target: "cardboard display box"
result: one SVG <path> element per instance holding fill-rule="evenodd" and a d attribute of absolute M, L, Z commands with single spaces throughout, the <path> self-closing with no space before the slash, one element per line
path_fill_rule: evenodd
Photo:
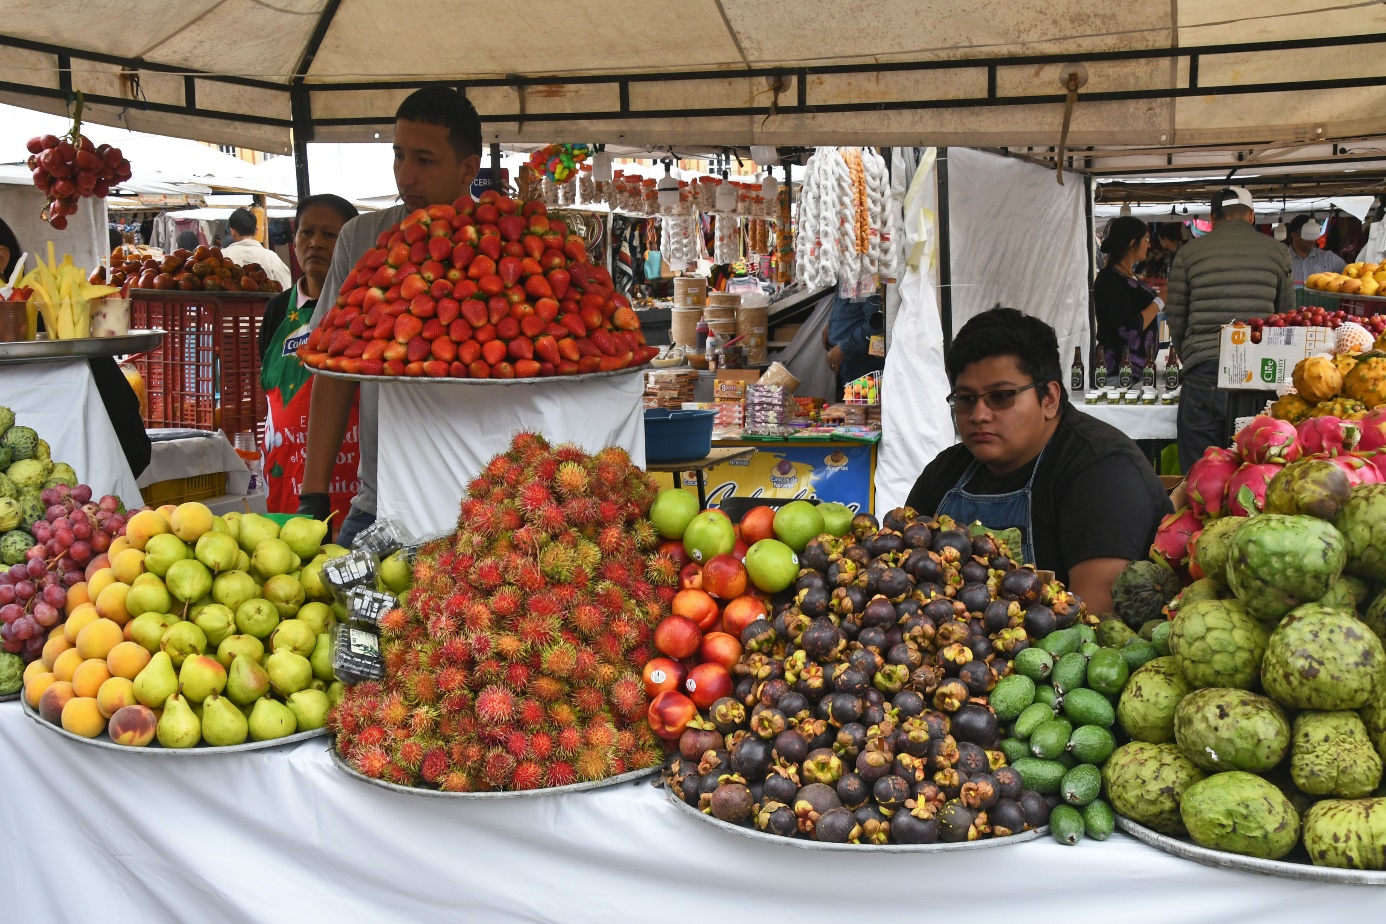
<path fill-rule="evenodd" d="M 1266 327 L 1262 329 L 1260 343 L 1252 342 L 1252 329 L 1240 323 L 1222 326 L 1220 337 L 1218 387 L 1231 389 L 1272 391 L 1282 385 L 1290 383 L 1294 366 L 1308 356 L 1331 351 L 1335 340 L 1335 331 L 1325 327 Z"/>

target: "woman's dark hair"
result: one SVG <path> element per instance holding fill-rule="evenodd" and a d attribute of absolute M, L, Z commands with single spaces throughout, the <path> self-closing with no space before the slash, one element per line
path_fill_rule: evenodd
<path fill-rule="evenodd" d="M 1037 382 L 1063 381 L 1056 332 L 1046 323 L 1017 310 L 999 305 L 968 320 L 955 337 L 945 359 L 945 369 L 950 385 L 955 385 L 960 372 L 972 363 L 998 356 L 1014 356 L 1021 371 Z"/>
<path fill-rule="evenodd" d="M 5 264 L 0 267 L 0 283 L 7 283 L 15 265 L 23 253 L 23 249 L 20 245 L 15 234 L 4 220 L 0 218 L 0 246 L 8 249 L 9 257 Z"/>
<path fill-rule="evenodd" d="M 420 89 L 409 95 L 397 109 L 395 119 L 438 125 L 447 129 L 450 141 L 459 161 L 469 156 L 482 154 L 482 141 L 480 121 L 474 106 L 467 98 L 451 87 L 441 86 L 433 86 Z"/>
<path fill-rule="evenodd" d="M 1148 228 L 1144 221 L 1133 216 L 1121 216 L 1112 220 L 1107 227 L 1100 249 L 1111 260 L 1118 260 L 1125 256 L 1135 244 L 1148 235 Z"/>
<path fill-rule="evenodd" d="M 296 209 L 295 222 L 301 219 L 304 212 L 309 208 L 315 206 L 324 206 L 337 212 L 341 217 L 344 223 L 358 216 L 359 212 L 349 201 L 339 195 L 331 194 L 319 194 L 309 196 L 299 201 Z"/>

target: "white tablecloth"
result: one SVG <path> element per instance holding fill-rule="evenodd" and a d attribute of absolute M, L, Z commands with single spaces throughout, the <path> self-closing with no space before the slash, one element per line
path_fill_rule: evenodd
<path fill-rule="evenodd" d="M 326 739 L 235 755 L 173 758 L 99 751 L 42 730 L 12 703 L 0 705 L 0 758 L 8 793 L 0 802 L 0 891 L 9 921 L 215 922 L 581 922 L 854 920 L 869 908 L 872 921 L 963 920 L 983 907 L 988 921 L 1259 922 L 1300 922 L 1330 914 L 1334 920 L 1379 921 L 1384 893 L 1375 888 L 1310 884 L 1213 869 L 1160 853 L 1117 832 L 1110 840 L 1063 847 L 1047 838 L 1008 847 L 941 855 L 852 855 L 759 843 L 700 824 L 666 803 L 664 793 L 644 783 L 557 797 L 468 802 L 396 794 L 349 778 L 329 762 Z"/>
<path fill-rule="evenodd" d="M 53 461 L 71 464 L 80 482 L 90 486 L 95 499 L 107 494 L 117 495 L 130 509 L 141 505 L 142 500 L 138 486 L 126 460 L 86 360 L 53 361 L 0 365 L 0 404 L 15 411 L 17 425 L 32 427 L 50 445 Z"/>
<path fill-rule="evenodd" d="M 204 436 L 172 440 L 159 440 L 151 443 L 151 462 L 137 481 L 141 487 L 163 481 L 187 477 L 245 470 L 245 465 L 226 436 L 218 431 L 208 433 Z"/>
<path fill-rule="evenodd" d="M 1090 405 L 1079 402 L 1074 405 L 1082 412 L 1114 426 L 1132 439 L 1176 440 L 1178 405 Z"/>
<path fill-rule="evenodd" d="M 507 449 L 515 433 L 524 429 L 539 431 L 553 444 L 573 441 L 592 453 L 610 445 L 625 448 L 636 465 L 644 465 L 643 373 L 636 373 L 576 381 L 553 380 L 541 384 L 491 385 L 434 382 L 420 383 L 384 383 L 380 384 L 377 484 L 377 515 L 397 517 L 416 537 L 453 529 L 467 484 L 493 456 Z"/>

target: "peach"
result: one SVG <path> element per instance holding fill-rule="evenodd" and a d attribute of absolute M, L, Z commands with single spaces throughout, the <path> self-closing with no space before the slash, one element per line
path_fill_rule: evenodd
<path fill-rule="evenodd" d="M 111 740 L 120 745 L 141 747 L 147 745 L 155 738 L 158 716 L 155 711 L 145 706 L 136 704 L 123 707 L 111 716 L 108 732 Z"/>
<path fill-rule="evenodd" d="M 116 556 L 111 557 L 111 570 L 119 582 L 126 584 L 132 584 L 135 579 L 146 571 L 145 560 L 145 555 L 143 551 L 131 548 Z"/>
<path fill-rule="evenodd" d="M 87 593 L 89 598 L 93 603 L 99 599 L 101 592 L 117 582 L 114 572 L 107 568 L 103 568 L 88 577 L 87 584 L 88 584 Z"/>
<path fill-rule="evenodd" d="M 62 625 L 63 633 L 69 643 L 75 645 L 77 636 L 81 629 L 100 617 L 93 603 L 85 603 L 78 606 Z"/>
<path fill-rule="evenodd" d="M 761 505 L 746 512 L 742 517 L 740 523 L 740 533 L 743 540 L 749 546 L 762 539 L 775 538 L 773 528 L 774 508 L 765 505 Z"/>
<path fill-rule="evenodd" d="M 702 566 L 696 562 L 690 561 L 679 571 L 678 586 L 682 589 L 689 589 L 702 588 Z"/>
<path fill-rule="evenodd" d="M 87 594 L 87 583 L 83 581 L 75 584 L 66 591 L 65 615 L 71 615 L 77 606 L 83 603 L 91 602 Z"/>
<path fill-rule="evenodd" d="M 69 732 L 89 738 L 95 738 L 105 731 L 107 721 L 100 711 L 95 697 L 73 697 L 64 706 L 60 717 L 62 727 Z"/>
<path fill-rule="evenodd" d="M 722 619 L 722 631 L 739 640 L 744 629 L 758 619 L 768 619 L 768 611 L 764 601 L 750 594 L 744 594 L 729 602 L 723 610 Z"/>
<path fill-rule="evenodd" d="M 27 685 L 31 678 L 42 673 L 51 673 L 51 665 L 46 665 L 41 658 L 29 663 L 24 670 L 22 678 L 23 682 Z"/>
<path fill-rule="evenodd" d="M 660 622 L 654 630 L 653 639 L 656 649 L 669 657 L 680 660 L 691 656 L 698 648 L 701 638 L 701 632 L 692 620 L 682 616 L 671 615 Z"/>
<path fill-rule="evenodd" d="M 96 619 L 81 629 L 76 640 L 76 648 L 84 659 L 91 658 L 104 660 L 115 647 L 123 641 L 123 632 L 120 625 L 108 619 Z"/>
<path fill-rule="evenodd" d="M 54 626 L 49 631 L 47 639 L 48 640 L 61 636 L 65 637 L 65 622 Z"/>
<path fill-rule="evenodd" d="M 87 564 L 84 570 L 84 577 L 89 581 L 93 575 L 103 570 L 109 570 L 109 566 L 110 562 L 108 553 L 103 552 L 90 560 Z"/>
<path fill-rule="evenodd" d="M 102 715 L 109 719 L 113 717 L 115 713 L 126 706 L 135 705 L 138 701 L 135 695 L 133 682 L 123 677 L 112 677 L 102 684 L 96 696 L 98 707 Z"/>
<path fill-rule="evenodd" d="M 165 522 L 170 524 L 170 532 L 171 530 L 171 518 L 178 505 L 170 504 L 166 504 L 156 508 L 156 512 L 164 518 Z"/>
<path fill-rule="evenodd" d="M 643 669 L 642 676 L 647 696 L 652 699 L 660 693 L 670 690 L 677 691 L 682 690 L 687 674 L 687 668 L 678 661 L 663 657 L 658 657 L 649 661 Z"/>
<path fill-rule="evenodd" d="M 113 676 L 133 680 L 149 661 L 151 657 L 150 652 L 136 642 L 126 640 L 116 644 L 107 655 L 107 664 Z"/>
<path fill-rule="evenodd" d="M 699 658 L 701 662 L 718 664 L 730 671 L 740 659 L 743 649 L 739 640 L 730 634 L 722 632 L 708 632 L 703 638 L 699 648 Z"/>
<path fill-rule="evenodd" d="M 670 741 L 678 739 L 688 725 L 697 714 L 697 708 L 688 697 L 679 692 L 670 690 L 658 694 L 650 704 L 647 715 L 648 723 L 657 736 Z"/>
<path fill-rule="evenodd" d="M 78 697 L 86 697 L 95 698 L 102 685 L 112 677 L 104 660 L 94 658 L 83 661 L 76 669 L 73 674 L 72 681 L 74 692 Z"/>
<path fill-rule="evenodd" d="M 694 704 L 700 708 L 707 709 L 718 699 L 731 694 L 733 686 L 729 672 L 721 664 L 711 663 L 702 663 L 691 668 L 685 681 L 685 691 Z"/>
<path fill-rule="evenodd" d="M 70 682 L 78 666 L 85 660 L 74 647 L 61 653 L 54 662 L 53 672 L 59 681 Z"/>
<path fill-rule="evenodd" d="M 51 724 L 57 725 L 61 724 L 61 716 L 66 703 L 75 696 L 71 682 L 58 680 L 48 685 L 39 699 L 38 711 L 43 719 Z"/>
<path fill-rule="evenodd" d="M 149 538 L 155 535 L 170 532 L 170 526 L 167 519 L 158 511 L 147 511 L 139 511 L 129 519 L 126 526 L 126 538 L 129 546 L 142 551 Z"/>
<path fill-rule="evenodd" d="M 119 536 L 111 541 L 106 553 L 109 559 L 113 561 L 122 552 L 132 548 L 130 541 L 126 536 Z"/>
<path fill-rule="evenodd" d="M 45 670 L 51 671 L 57 658 L 62 652 L 74 647 L 64 633 L 50 637 L 45 643 L 40 661 L 33 662 L 42 664 Z"/>
<path fill-rule="evenodd" d="M 24 693 L 25 700 L 31 708 L 38 709 L 42 694 L 56 681 L 56 677 L 50 672 L 41 672 L 25 680 Z"/>
<path fill-rule="evenodd" d="M 719 607 L 716 600 L 704 590 L 691 588 L 678 591 L 671 602 L 671 614 L 681 616 L 693 621 L 700 631 L 706 631 L 715 627 L 720 614 Z"/>
<path fill-rule="evenodd" d="M 125 604 L 130 589 L 129 585 L 119 582 L 115 582 L 106 587 L 97 597 L 95 605 L 97 612 L 104 618 L 113 622 L 119 627 L 131 619 Z"/>
<path fill-rule="evenodd" d="M 730 600 L 741 595 L 745 589 L 747 581 L 747 575 L 743 562 L 733 554 L 715 555 L 703 565 L 702 576 L 702 589 L 723 600 Z"/>

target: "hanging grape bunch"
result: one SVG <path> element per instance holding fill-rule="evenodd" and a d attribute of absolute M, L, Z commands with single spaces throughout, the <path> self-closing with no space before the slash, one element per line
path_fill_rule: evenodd
<path fill-rule="evenodd" d="M 107 196 L 113 186 L 131 178 L 131 166 L 119 149 L 106 144 L 94 145 L 81 131 L 82 97 L 78 93 L 72 129 L 61 137 L 50 134 L 29 139 L 27 148 L 31 156 L 25 161 L 33 173 L 33 184 L 47 196 L 47 202 L 40 216 L 58 230 L 66 229 L 68 217 L 77 212 L 79 198 Z"/>

